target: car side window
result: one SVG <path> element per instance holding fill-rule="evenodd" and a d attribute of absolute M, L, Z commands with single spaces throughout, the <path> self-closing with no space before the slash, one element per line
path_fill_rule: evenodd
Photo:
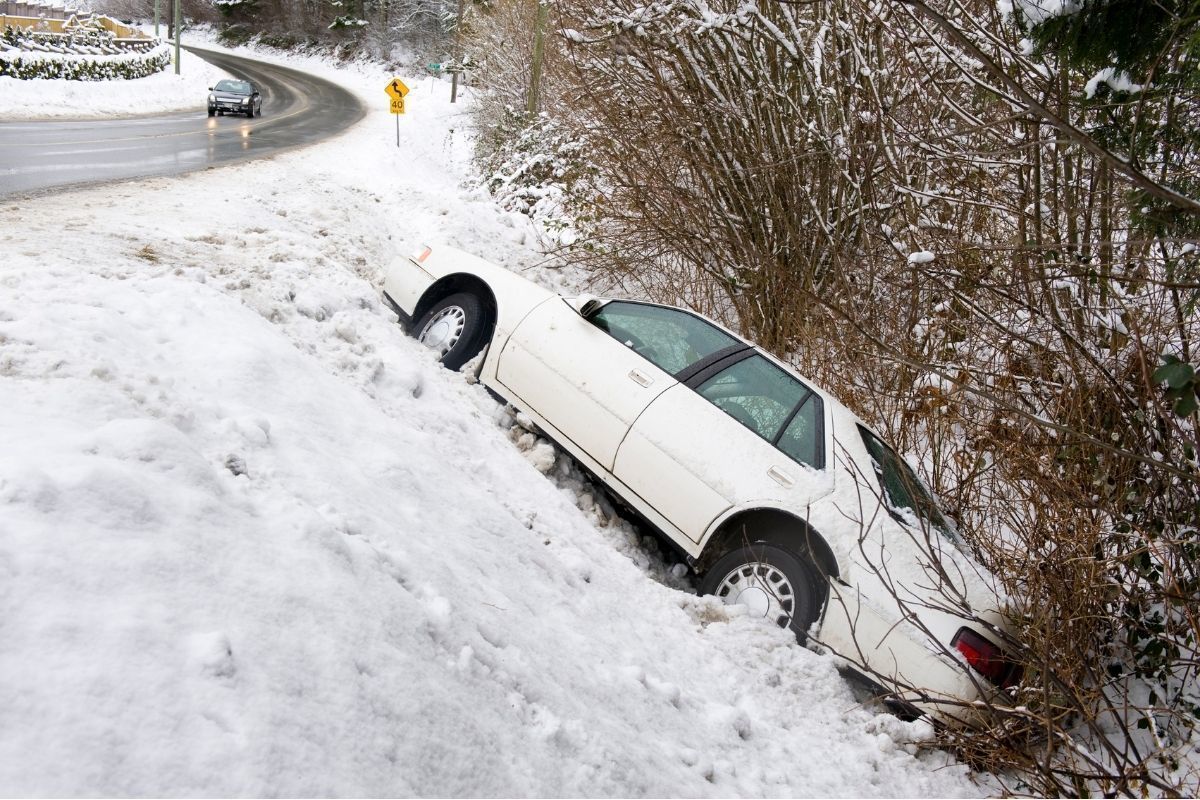
<path fill-rule="evenodd" d="M 699 384 L 696 389 L 699 394 L 796 461 L 820 469 L 824 467 L 821 400 L 807 387 L 764 357 L 756 354 L 737 362 Z"/>
<path fill-rule="evenodd" d="M 606 304 L 594 314 L 589 317 L 589 321 L 641 355 L 669 374 L 675 375 L 714 353 L 743 343 L 701 318 L 681 310 L 648 304 L 614 301 Z"/>
<path fill-rule="evenodd" d="M 819 468 L 824 463 L 821 457 L 823 440 L 822 435 L 823 431 L 820 413 L 822 408 L 819 398 L 810 393 L 810 397 L 801 407 L 784 430 L 777 443 L 779 449 L 796 461 Z"/>
<path fill-rule="evenodd" d="M 911 512 L 918 520 L 929 524 L 948 539 L 957 543 L 958 538 L 953 525 L 945 517 L 931 493 L 903 458 L 876 436 L 860 426 L 859 431 L 870 456 L 885 499 L 887 510 L 903 523 L 903 511 Z"/>

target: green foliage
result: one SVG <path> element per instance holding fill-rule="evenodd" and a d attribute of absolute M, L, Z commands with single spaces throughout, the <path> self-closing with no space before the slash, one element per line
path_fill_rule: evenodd
<path fill-rule="evenodd" d="M 33 59 L 21 56 L 10 59 L 0 56 L 0 76 L 22 79 L 60 79 L 86 81 L 133 79 L 145 77 L 164 70 L 170 63 L 170 54 L 164 51 L 153 55 L 116 62 L 87 59 Z"/>
<path fill-rule="evenodd" d="M 254 31 L 249 25 L 242 23 L 235 23 L 227 26 L 220 31 L 219 40 L 223 43 L 232 46 L 237 46 L 247 44 L 254 36 Z"/>
<path fill-rule="evenodd" d="M 509 107 L 478 142 L 476 155 L 486 178 L 483 184 L 503 208 L 529 216 L 543 232 L 554 238 L 569 229 L 585 229 L 595 221 L 595 170 L 582 156 L 583 142 L 547 116 L 530 117 L 522 111 Z"/>
<path fill-rule="evenodd" d="M 289 34 L 283 34 L 279 35 L 264 35 L 260 37 L 259 41 L 262 45 L 282 50 L 291 50 L 299 47 L 302 43 L 300 39 L 293 35 Z"/>
<path fill-rule="evenodd" d="M 1194 367 L 1170 355 L 1163 355 L 1164 363 L 1152 374 L 1152 383 L 1166 388 L 1166 397 L 1172 403 L 1175 414 L 1181 417 L 1190 417 L 1200 406 L 1200 380 Z"/>
<path fill-rule="evenodd" d="M 1052 17 L 1033 27 L 1032 34 L 1040 50 L 1063 53 L 1071 65 L 1084 69 L 1099 69 L 1112 66 L 1135 75 L 1144 75 L 1157 66 L 1163 54 L 1179 47 L 1189 49 L 1195 46 L 1197 29 L 1200 24 L 1200 0 L 1085 0 L 1077 12 Z"/>
<path fill-rule="evenodd" d="M 331 30 L 340 30 L 347 31 L 358 30 L 369 25 L 367 21 L 353 16 L 345 15 L 338 15 L 328 27 Z"/>
<path fill-rule="evenodd" d="M 1200 185 L 1191 166 L 1200 155 L 1200 0 L 1084 0 L 1077 12 L 1053 16 L 1026 28 L 1040 56 L 1057 56 L 1066 67 L 1082 70 L 1082 80 L 1091 79 L 1079 102 L 1088 133 L 1101 145 L 1130 159 L 1133 164 L 1182 195 L 1200 198 Z M 1165 201 L 1136 193 L 1131 198 L 1134 220 L 1142 230 L 1160 236 L 1191 238 L 1200 235 L 1200 215 L 1181 211 Z"/>
<path fill-rule="evenodd" d="M 213 4 L 220 13 L 223 19 L 230 20 L 242 20 L 252 18 L 260 11 L 258 0 L 217 0 Z"/>
<path fill-rule="evenodd" d="M 88 30 L 76 31 L 67 36 L 43 34 L 6 26 L 2 36 L 5 43 L 20 48 L 21 52 L 0 54 L 0 76 L 21 79 L 59 79 L 87 81 L 134 79 L 148 76 L 166 68 L 170 62 L 170 54 L 166 48 L 129 48 L 121 55 L 97 55 L 97 48 L 110 46 L 114 37 L 107 31 Z M 35 43 L 49 43 L 63 51 L 52 55 L 35 52 Z"/>

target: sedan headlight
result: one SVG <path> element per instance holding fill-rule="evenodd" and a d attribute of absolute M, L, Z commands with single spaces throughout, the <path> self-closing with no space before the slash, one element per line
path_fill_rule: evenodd
<path fill-rule="evenodd" d="M 210 93 L 208 96 L 208 101 L 210 104 L 215 103 L 216 99 L 214 94 Z"/>
<path fill-rule="evenodd" d="M 244 104 L 248 104 L 250 103 L 252 98 L 251 97 L 247 97 L 242 100 L 243 105 Z"/>

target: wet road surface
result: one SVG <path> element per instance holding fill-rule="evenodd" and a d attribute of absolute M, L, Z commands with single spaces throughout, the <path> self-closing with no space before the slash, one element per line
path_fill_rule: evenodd
<path fill-rule="evenodd" d="M 262 117 L 208 117 L 204 96 L 196 97 L 196 110 L 149 117 L 76 121 L 38 121 L 0 122 L 0 196 L 39 193 L 53 189 L 140 177 L 174 174 L 257 158 L 318 141 L 346 129 L 363 117 L 365 110 L 355 96 L 332 82 L 285 67 L 198 48 L 186 49 L 235 76 L 258 82 L 263 96 Z"/>

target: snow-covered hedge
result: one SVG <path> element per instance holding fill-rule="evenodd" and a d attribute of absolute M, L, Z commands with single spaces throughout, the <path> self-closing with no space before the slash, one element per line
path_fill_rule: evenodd
<path fill-rule="evenodd" d="M 485 176 L 484 185 L 502 208 L 529 216 L 546 243 L 552 247 L 573 245 L 595 220 L 594 203 L 589 200 L 597 193 L 592 181 L 596 171 L 584 155 L 582 141 L 546 115 L 530 121 L 510 109 L 502 116 L 502 122 L 491 125 L 491 139 L 479 152 L 480 165 Z"/>
<path fill-rule="evenodd" d="M 6 25 L 0 37 L 0 75 L 22 79 L 62 79 L 88 81 L 141 78 L 163 70 L 170 61 L 169 49 L 165 44 L 152 40 L 118 40 L 112 32 L 94 23 L 74 28 L 66 33 L 53 33 Z"/>
<path fill-rule="evenodd" d="M 93 81 L 141 78 L 164 70 L 170 64 L 170 51 L 166 44 L 159 44 L 146 53 L 132 53 L 117 55 L 80 55 L 19 51 L 0 52 L 0 76 L 22 79 L 59 79 Z"/>

